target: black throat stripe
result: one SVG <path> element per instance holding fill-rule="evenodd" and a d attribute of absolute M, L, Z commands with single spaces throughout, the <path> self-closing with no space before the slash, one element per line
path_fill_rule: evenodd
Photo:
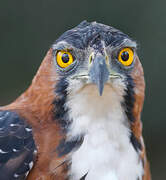
<path fill-rule="evenodd" d="M 62 130 L 66 131 L 71 122 L 69 122 L 68 115 L 68 110 L 65 106 L 66 101 L 67 97 L 67 91 L 68 83 L 65 77 L 61 77 L 63 78 L 60 78 L 55 88 L 55 93 L 57 96 L 53 103 L 55 107 L 54 110 L 55 108 L 54 116 L 55 114 L 54 118 L 60 125 L 62 129 Z"/>
<path fill-rule="evenodd" d="M 69 127 L 71 123 L 71 120 L 69 120 L 68 115 L 68 110 L 65 106 L 65 105 L 67 98 L 67 91 L 68 83 L 65 77 L 61 78 L 60 78 L 56 86 L 56 88 L 55 92 L 57 96 L 57 97 L 54 101 L 55 110 L 54 115 L 55 113 L 55 117 L 54 117 L 58 123 L 61 127 L 63 133 L 67 133 Z M 66 141 L 66 139 L 65 138 L 61 140 L 57 148 L 56 149 L 57 153 L 59 157 L 69 154 L 72 151 L 80 147 L 83 141 L 83 135 L 81 135 L 81 136 L 73 138 L 71 141 Z"/>
<path fill-rule="evenodd" d="M 127 84 L 126 93 L 124 96 L 124 103 L 123 101 L 122 105 L 125 110 L 126 115 L 130 123 L 134 123 L 135 119 L 133 113 L 133 111 L 135 100 L 134 94 L 135 96 L 134 89 L 135 85 L 131 76 L 129 75 L 128 75 L 126 80 Z M 130 137 L 130 141 L 132 144 L 134 148 L 137 152 L 142 149 L 142 146 L 138 139 L 137 139 L 133 133 L 134 132 L 131 132 Z"/>
<path fill-rule="evenodd" d="M 135 87 L 133 80 L 130 75 L 128 75 L 126 80 L 127 84 L 127 89 L 126 87 L 124 98 L 124 102 L 122 104 L 123 108 L 124 106 L 125 112 L 126 114 L 128 119 L 130 122 L 134 122 L 135 118 L 134 119 L 133 111 L 135 100 L 134 94 L 135 96 L 134 89 L 134 85 Z"/>

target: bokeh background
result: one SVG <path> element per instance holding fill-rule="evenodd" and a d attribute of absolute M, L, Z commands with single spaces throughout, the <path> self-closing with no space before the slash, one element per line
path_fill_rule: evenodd
<path fill-rule="evenodd" d="M 74 0 L 67 1 L 52 0 L 1 0 L 0 3 L 0 105 L 4 105 L 9 103 L 22 93 L 30 84 L 32 79 L 48 49 L 54 40 L 63 32 L 75 26 L 83 20 L 96 21 L 116 27 L 129 35 L 138 42 L 138 52 L 145 71 L 146 87 L 146 96 L 142 118 L 144 127 L 143 131 L 146 144 L 148 157 L 150 161 L 153 180 L 166 180 L 166 174 L 166 101 L 166 1 L 162 0 L 141 0 L 137 1 L 131 0 Z"/>

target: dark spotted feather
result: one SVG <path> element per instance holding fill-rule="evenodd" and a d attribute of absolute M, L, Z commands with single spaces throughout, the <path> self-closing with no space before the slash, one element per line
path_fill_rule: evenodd
<path fill-rule="evenodd" d="M 27 176 L 33 165 L 35 159 L 36 149 L 32 133 L 32 128 L 26 123 L 24 119 L 20 118 L 18 114 L 14 112 L 8 111 L 0 111 L 0 180 L 21 180 L 26 179 Z"/>

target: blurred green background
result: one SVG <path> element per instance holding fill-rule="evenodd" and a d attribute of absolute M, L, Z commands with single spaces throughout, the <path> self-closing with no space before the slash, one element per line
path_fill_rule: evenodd
<path fill-rule="evenodd" d="M 145 0 L 118 0 L 114 1 L 110 0 L 77 0 L 69 1 L 47 0 L 1 0 L 0 3 L 0 84 L 0 105 L 4 105 L 9 103 L 22 93 L 29 85 L 49 47 L 56 38 L 63 32 L 75 26 L 83 20 L 96 21 L 116 27 L 129 35 L 138 42 L 138 52 L 145 71 L 146 87 L 146 96 L 142 118 L 144 127 L 143 131 L 148 155 L 151 165 L 152 177 L 156 180 L 165 180 L 166 178 L 166 118 L 166 107 L 165 103 L 166 97 L 166 37 L 166 1 L 162 0 Z"/>

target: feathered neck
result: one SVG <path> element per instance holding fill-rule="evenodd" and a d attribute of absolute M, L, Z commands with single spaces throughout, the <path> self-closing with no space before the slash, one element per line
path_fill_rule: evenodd
<path fill-rule="evenodd" d="M 53 107 L 53 103 L 55 96 L 55 92 L 54 94 L 55 89 L 56 79 L 56 72 L 54 68 L 52 54 L 52 49 L 50 49 L 47 53 L 42 63 L 33 80 L 32 79 L 32 83 L 28 89 L 19 97 L 14 102 L 7 106 L 4 106 L 4 108 L 13 109 L 18 110 L 25 109 L 32 114 L 38 119 L 41 121 L 45 121 L 46 118 L 48 120 L 47 121 L 52 118 Z"/>

